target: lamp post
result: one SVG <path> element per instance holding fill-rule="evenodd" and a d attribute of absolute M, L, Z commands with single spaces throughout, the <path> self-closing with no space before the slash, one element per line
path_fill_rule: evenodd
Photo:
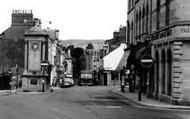
<path fill-rule="evenodd" d="M 151 56 L 143 54 L 145 55 L 141 56 L 140 61 L 141 66 L 144 68 L 148 68 L 152 66 L 153 64 L 153 60 Z M 139 82 L 140 86 L 139 85 L 140 88 L 138 94 L 138 101 L 141 101 L 142 97 L 142 91 L 144 91 L 144 87 L 143 83 L 145 76 L 145 71 L 144 69 L 141 73 L 140 84 Z M 144 42 L 143 43 L 144 47 L 148 47 L 152 45 L 151 42 L 153 36 L 150 34 L 146 34 L 148 33 L 144 34 L 142 38 Z"/>
<path fill-rule="evenodd" d="M 46 91 L 45 90 L 45 70 L 48 66 L 49 65 L 48 61 L 45 61 L 45 60 L 41 62 L 41 66 L 43 74 L 42 85 L 42 92 Z"/>

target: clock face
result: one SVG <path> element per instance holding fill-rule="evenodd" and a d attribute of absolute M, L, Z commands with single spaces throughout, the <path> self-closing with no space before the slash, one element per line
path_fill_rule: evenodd
<path fill-rule="evenodd" d="M 37 42 L 33 42 L 31 47 L 33 51 L 37 51 L 39 48 L 39 43 Z"/>

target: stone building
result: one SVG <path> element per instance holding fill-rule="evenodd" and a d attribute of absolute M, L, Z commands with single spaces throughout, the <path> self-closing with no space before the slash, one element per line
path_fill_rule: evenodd
<path fill-rule="evenodd" d="M 189 54 L 190 48 L 190 38 L 189 40 L 190 32 L 190 14 L 189 16 L 190 5 L 189 7 L 190 1 L 188 0 L 128 0 L 128 9 L 127 32 L 128 36 L 126 40 L 129 46 L 137 47 L 147 41 L 151 49 L 149 53 L 154 59 L 154 65 L 146 71 L 146 75 L 148 87 L 148 93 L 153 97 L 159 100 L 174 104 L 190 105 L 190 76 L 189 72 L 190 68 L 190 58 Z M 140 49 L 136 48 L 137 50 L 141 49 L 146 46 L 144 44 Z M 128 65 L 132 65 L 129 62 Z"/>
<path fill-rule="evenodd" d="M 10 89 L 9 84 L 11 76 L 10 75 L 10 71 L 16 67 L 17 66 L 18 70 L 17 75 L 23 74 L 22 73 L 24 69 L 24 46 L 25 42 L 24 39 L 24 35 L 25 31 L 29 30 L 30 28 L 34 26 L 33 18 L 33 14 L 31 10 L 13 10 L 11 16 L 11 26 L 4 31 L 0 37 L 0 49 L 1 47 L 0 54 L 0 89 Z"/>
<path fill-rule="evenodd" d="M 35 26 L 26 31 L 24 35 L 25 37 L 25 58 L 24 71 L 22 75 L 22 90 L 25 91 L 46 91 L 52 83 L 55 75 L 56 69 L 55 59 L 56 57 L 56 51 L 58 40 L 58 30 L 42 29 L 41 27 L 41 23 L 39 19 L 34 20 L 36 21 Z"/>
<path fill-rule="evenodd" d="M 120 27 L 118 31 L 114 31 L 113 34 L 113 38 L 108 40 L 107 39 L 105 43 L 104 46 L 108 45 L 108 51 L 111 52 L 120 46 L 121 43 L 125 43 L 126 37 L 126 26 L 120 26 Z"/>
<path fill-rule="evenodd" d="M 54 78 L 56 75 L 56 66 L 57 68 L 56 61 L 57 56 L 58 58 L 57 51 L 58 53 L 57 49 L 59 41 L 58 38 L 59 40 L 59 30 L 55 29 L 45 29 L 45 30 L 48 34 L 49 35 L 48 44 L 48 59 L 50 67 L 50 71 L 49 69 L 50 73 L 49 71 L 50 77 L 49 76 L 50 80 L 50 85 L 54 84 L 53 83 Z"/>

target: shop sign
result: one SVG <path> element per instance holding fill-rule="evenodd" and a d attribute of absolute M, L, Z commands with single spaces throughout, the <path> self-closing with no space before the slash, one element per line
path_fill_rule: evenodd
<path fill-rule="evenodd" d="M 186 25 L 184 26 L 177 26 L 174 31 L 176 33 L 173 33 L 177 36 L 175 37 L 190 37 L 190 25 Z"/>

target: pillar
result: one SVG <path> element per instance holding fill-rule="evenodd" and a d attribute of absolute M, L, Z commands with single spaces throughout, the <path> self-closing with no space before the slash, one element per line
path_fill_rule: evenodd
<path fill-rule="evenodd" d="M 25 57 L 24 64 L 25 62 L 24 66 L 24 70 L 27 71 L 28 63 L 28 41 L 25 41 L 25 52 L 24 59 Z"/>
<path fill-rule="evenodd" d="M 175 99 L 180 99 L 182 92 L 181 85 L 182 87 L 182 74 L 181 59 L 182 53 L 182 49 L 181 45 L 182 47 L 182 42 L 174 42 L 173 51 L 173 93 L 172 97 Z"/>

